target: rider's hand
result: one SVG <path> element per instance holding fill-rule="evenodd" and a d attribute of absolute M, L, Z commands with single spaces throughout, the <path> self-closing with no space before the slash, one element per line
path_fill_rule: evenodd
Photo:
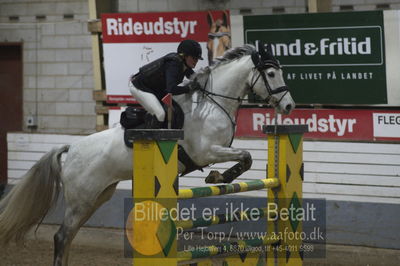
<path fill-rule="evenodd" d="M 199 90 L 201 87 L 200 83 L 195 79 L 191 81 L 188 85 L 190 91 L 192 91 Z"/>

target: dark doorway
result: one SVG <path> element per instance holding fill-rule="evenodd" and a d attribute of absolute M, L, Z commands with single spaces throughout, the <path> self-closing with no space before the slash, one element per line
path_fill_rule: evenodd
<path fill-rule="evenodd" d="M 0 43 L 0 195 L 2 190 L 7 182 L 7 142 L 6 138 L 7 132 L 14 131 L 21 131 L 23 118 L 22 103 L 22 44 L 18 43 Z"/>

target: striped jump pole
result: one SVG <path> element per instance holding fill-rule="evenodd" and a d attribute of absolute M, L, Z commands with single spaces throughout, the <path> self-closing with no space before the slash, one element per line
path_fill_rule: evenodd
<path fill-rule="evenodd" d="M 268 222 L 267 232 L 277 234 L 285 232 L 284 237 L 281 239 L 280 246 L 273 251 L 273 255 L 267 253 L 267 266 L 278 265 L 302 265 L 303 259 L 303 255 L 301 247 L 302 241 L 297 233 L 302 232 L 302 221 L 297 219 L 297 210 L 302 207 L 302 185 L 304 177 L 303 150 L 303 134 L 308 132 L 308 125 L 280 125 L 276 126 L 265 126 L 262 131 L 268 135 L 268 155 L 267 176 L 270 177 L 278 178 L 280 183 L 280 188 L 268 188 L 268 204 L 277 204 L 277 210 L 284 210 L 294 209 L 296 215 L 289 215 L 289 219 L 278 219 L 273 222 Z M 288 238 L 289 235 L 295 238 Z"/>
<path fill-rule="evenodd" d="M 251 191 L 263 189 L 268 188 L 275 188 L 279 186 L 279 178 L 267 178 L 265 179 L 255 180 L 244 182 L 240 182 L 231 184 L 211 186 L 200 187 L 187 189 L 179 189 L 179 199 L 185 199 L 205 197 L 223 195 Z"/>
<path fill-rule="evenodd" d="M 178 171 L 177 148 L 177 140 L 184 138 L 182 130 L 141 130 L 128 130 L 128 139 L 133 142 L 133 174 L 132 187 L 133 207 L 130 213 L 127 224 L 127 237 L 132 247 L 133 253 L 133 265 L 138 266 L 176 266 L 178 262 L 177 252 L 176 228 L 173 220 L 170 216 L 170 210 L 177 207 L 178 189 Z"/>

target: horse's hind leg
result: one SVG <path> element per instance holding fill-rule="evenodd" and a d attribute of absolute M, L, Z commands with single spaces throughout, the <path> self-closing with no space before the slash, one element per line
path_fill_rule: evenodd
<path fill-rule="evenodd" d="M 211 183 L 215 184 L 220 183 L 230 183 L 243 173 L 248 170 L 249 170 L 252 164 L 252 157 L 248 151 L 218 146 L 214 146 L 213 149 L 214 162 L 238 161 L 238 163 L 233 166 L 222 174 L 217 171 L 211 171 L 209 175 L 206 178 L 206 183 Z"/>
<path fill-rule="evenodd" d="M 250 154 L 246 150 L 245 152 L 245 156 L 243 156 L 243 160 L 233 166 L 227 170 L 222 174 L 224 183 L 230 183 L 243 173 L 250 169 L 250 168 L 252 164 L 252 159 Z"/>
<path fill-rule="evenodd" d="M 64 219 L 63 223 L 56 234 L 54 236 L 54 259 L 53 266 L 64 266 L 68 265 L 68 258 L 70 246 L 72 241 L 76 235 L 79 229 L 89 218 L 102 204 L 110 199 L 116 188 L 117 183 L 115 183 L 106 188 L 97 198 L 94 202 L 85 202 L 81 199 L 70 199 L 69 202 L 66 202 L 67 206 L 65 213 Z"/>

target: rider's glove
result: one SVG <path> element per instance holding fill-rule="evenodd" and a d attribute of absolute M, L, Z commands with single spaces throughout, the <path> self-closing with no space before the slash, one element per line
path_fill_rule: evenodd
<path fill-rule="evenodd" d="M 195 79 L 191 81 L 188 85 L 189 90 L 192 91 L 193 91 L 201 89 L 201 86 L 199 82 Z"/>

